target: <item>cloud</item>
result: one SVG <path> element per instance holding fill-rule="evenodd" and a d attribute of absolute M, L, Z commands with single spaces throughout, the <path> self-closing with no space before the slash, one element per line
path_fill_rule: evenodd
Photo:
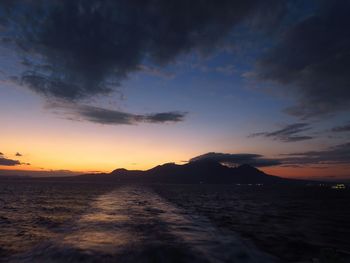
<path fill-rule="evenodd" d="M 205 154 L 204 154 L 193 158 L 189 160 L 190 162 L 206 160 L 214 161 L 227 164 L 230 165 L 235 165 L 248 164 L 257 167 L 263 167 L 270 166 L 279 165 L 281 164 L 279 160 L 275 159 L 271 159 L 265 158 L 261 155 L 257 154 L 245 154 L 247 153 L 239 154 L 234 154 L 222 153 L 210 152 Z"/>
<path fill-rule="evenodd" d="M 280 160 L 285 164 L 294 165 L 292 164 L 299 165 L 326 164 L 337 164 L 335 165 L 344 164 L 350 164 L 350 142 L 330 147 L 327 149 L 319 151 L 311 151 L 295 153 L 285 154 L 282 156 L 289 156 Z"/>
<path fill-rule="evenodd" d="M 20 162 L 18 160 L 14 160 L 2 157 L 0 157 L 0 165 L 3 166 L 11 166 L 20 165 Z"/>
<path fill-rule="evenodd" d="M 38 93 L 45 96 L 69 100 L 76 100 L 97 95 L 110 93 L 132 72 L 140 70 L 139 66 L 145 62 L 160 66 L 173 62 L 180 55 L 196 50 L 204 53 L 210 51 L 222 41 L 234 27 L 248 20 L 255 21 L 257 26 L 275 24 L 285 11 L 285 1 L 273 0 L 258 0 L 236 1 L 230 0 L 216 1 L 158 0 L 152 1 L 100 0 L 80 1 L 63 0 L 41 1 L 1 1 L 0 6 L 4 10 L 0 14 L 0 23 L 5 30 L 6 41 L 15 44 L 24 57 L 27 71 L 21 73 L 21 83 Z M 270 13 L 268 17 L 261 14 Z"/>
<path fill-rule="evenodd" d="M 238 72 L 237 71 L 234 65 L 230 64 L 223 66 L 210 67 L 206 65 L 200 64 L 194 64 L 193 63 L 192 68 L 197 69 L 202 72 L 205 73 L 211 72 L 218 73 L 226 75 L 233 75 Z"/>
<path fill-rule="evenodd" d="M 232 75 L 236 73 L 237 71 L 233 65 L 228 65 L 224 66 L 219 66 L 215 68 L 215 71 L 221 73 L 228 75 Z"/>
<path fill-rule="evenodd" d="M 18 152 L 15 154 L 15 156 L 20 157 L 24 156 Z"/>
<path fill-rule="evenodd" d="M 41 73 L 30 71 L 26 71 L 28 72 L 24 72 L 21 78 L 21 83 L 25 85 L 34 91 L 42 95 L 49 97 L 54 97 L 64 99 L 73 100 L 86 97 L 87 95 L 106 94 L 112 90 L 110 88 L 104 85 L 102 86 L 98 83 L 87 83 L 86 80 L 80 79 L 75 81 L 71 80 L 66 80 L 58 76 L 46 75 Z"/>
<path fill-rule="evenodd" d="M 3 156 L 4 155 L 1 151 L 0 154 L 0 156 Z"/>
<path fill-rule="evenodd" d="M 337 126 L 331 129 L 331 131 L 336 132 L 349 132 L 350 130 L 350 122 L 346 124 L 341 126 Z"/>
<path fill-rule="evenodd" d="M 58 104 L 56 103 L 49 105 L 49 107 L 58 109 L 62 109 L 69 119 L 76 120 L 83 120 L 101 124 L 118 125 L 124 124 L 129 125 L 141 123 L 160 123 L 179 122 L 183 121 L 187 113 L 174 111 L 175 112 L 167 112 L 147 114 L 134 114 L 121 111 L 113 110 L 97 107 L 85 105 L 67 104 Z"/>
<path fill-rule="evenodd" d="M 249 164 L 256 167 L 279 166 L 297 168 L 308 166 L 312 166 L 315 168 L 324 168 L 333 165 L 346 165 L 350 164 L 350 142 L 347 143 L 336 145 L 323 150 L 315 151 L 296 152 L 296 153 L 281 154 L 280 158 L 270 159 L 258 154 L 240 154 L 218 153 L 212 152 L 197 156 L 189 160 L 191 162 L 203 160 L 209 160 L 224 163 L 230 165 L 234 165 Z"/>
<path fill-rule="evenodd" d="M 175 77 L 175 74 L 170 72 L 164 71 L 159 68 L 146 65 L 139 65 L 139 69 L 143 72 L 150 75 L 158 77 L 166 78 L 167 79 L 171 79 Z"/>
<path fill-rule="evenodd" d="M 262 132 L 254 133 L 248 136 L 249 137 L 256 137 L 261 136 L 274 139 L 275 140 L 279 140 L 285 142 L 294 142 L 308 140 L 313 139 L 313 137 L 304 135 L 300 135 L 298 134 L 311 129 L 308 123 L 295 123 L 286 126 L 283 128 L 275 131 L 269 132 Z"/>
<path fill-rule="evenodd" d="M 346 0 L 335 0 L 333 1 L 319 1 L 320 7 L 314 14 L 307 17 L 290 28 L 284 35 L 279 43 L 271 49 L 258 61 L 256 76 L 262 80 L 272 81 L 280 84 L 280 87 L 289 90 L 295 94 L 298 101 L 296 105 L 286 109 L 286 113 L 302 118 L 307 118 L 325 116 L 336 112 L 350 109 L 350 32 L 348 29 L 350 26 L 350 2 Z"/>

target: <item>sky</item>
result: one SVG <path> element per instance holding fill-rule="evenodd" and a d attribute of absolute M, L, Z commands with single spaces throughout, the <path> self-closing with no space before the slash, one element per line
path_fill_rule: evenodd
<path fill-rule="evenodd" d="M 345 0 L 323 1 L 280 0 L 216 1 L 155 0 L 151 1 L 99 0 L 76 1 L 4 0 L 0 4 L 0 174 L 41 175 L 65 175 L 89 172 L 108 172 L 121 167 L 132 169 L 147 169 L 159 164 L 170 162 L 183 163 L 200 158 L 207 158 L 234 165 L 249 163 L 269 173 L 285 177 L 332 180 L 337 179 L 350 179 L 350 114 L 350 30 L 350 2 Z"/>

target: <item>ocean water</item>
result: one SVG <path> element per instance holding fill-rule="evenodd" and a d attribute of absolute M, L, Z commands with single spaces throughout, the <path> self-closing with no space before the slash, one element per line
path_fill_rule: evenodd
<path fill-rule="evenodd" d="M 264 251 L 278 257 L 281 262 L 350 262 L 350 190 L 335 190 L 327 187 L 307 186 L 291 187 L 283 186 L 265 186 L 195 185 L 170 185 L 155 187 L 156 192 L 183 209 L 194 214 L 199 214 L 206 217 L 219 229 L 239 233 L 242 238 L 247 238 Z"/>
<path fill-rule="evenodd" d="M 24 181 L 0 181 L 0 262 L 7 262 L 303 262 L 320 262 L 328 257 L 332 260 L 344 261 L 349 250 L 349 227 L 348 192 L 329 192 L 323 189 L 292 189 L 286 190 L 250 187 L 204 185 L 118 185 L 89 183 Z"/>

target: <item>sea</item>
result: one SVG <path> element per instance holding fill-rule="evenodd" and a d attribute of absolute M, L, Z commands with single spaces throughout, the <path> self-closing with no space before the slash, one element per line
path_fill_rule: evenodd
<path fill-rule="evenodd" d="M 333 189 L 321 186 L 205 185 L 136 184 L 76 182 L 61 180 L 0 179 L 0 262 L 250 262 L 341 262 L 345 263 L 350 262 L 350 189 Z"/>

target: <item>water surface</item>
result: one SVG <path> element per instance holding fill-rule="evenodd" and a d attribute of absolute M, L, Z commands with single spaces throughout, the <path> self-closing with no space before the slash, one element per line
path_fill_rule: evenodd
<path fill-rule="evenodd" d="M 237 233 L 223 231 L 215 226 L 205 217 L 194 214 L 190 211 L 182 209 L 166 200 L 147 186 L 114 186 L 113 190 L 105 186 L 98 191 L 94 190 L 87 194 L 87 190 L 76 189 L 76 184 L 71 191 L 75 194 L 67 195 L 67 188 L 59 192 L 44 184 L 43 189 L 33 192 L 33 188 L 27 189 L 27 193 L 22 193 L 20 199 L 12 200 L 13 203 L 11 207 L 5 205 L 2 214 L 3 220 L 7 219 L 8 231 L 2 234 L 2 243 L 4 258 L 10 262 L 164 262 L 275 262 L 276 258 L 259 250 L 250 241 L 241 239 Z M 15 193 L 10 191 L 3 195 L 9 198 Z M 26 202 L 33 205 L 20 211 Z M 20 236 L 25 237 L 23 243 Z M 5 212 L 13 210 L 12 214 Z M 26 219 L 20 218 L 23 215 Z"/>
<path fill-rule="evenodd" d="M 5 262 L 248 262 L 347 262 L 350 254 L 350 229 L 348 225 L 350 221 L 350 192 L 319 188 L 291 187 L 200 185 L 135 185 L 34 181 L 15 181 L 0 181 L 0 261 Z"/>

